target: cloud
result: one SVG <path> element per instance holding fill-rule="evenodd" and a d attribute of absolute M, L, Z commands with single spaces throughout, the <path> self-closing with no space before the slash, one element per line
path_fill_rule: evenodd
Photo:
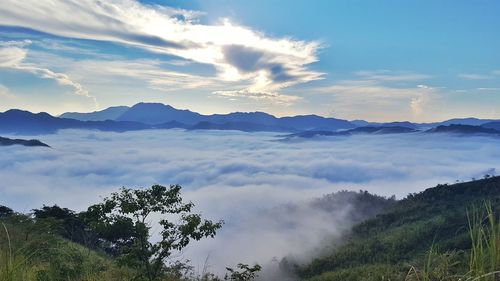
<path fill-rule="evenodd" d="M 5 98 L 14 98 L 15 96 L 11 93 L 7 87 L 1 84 L 0 85 L 0 97 Z"/>
<path fill-rule="evenodd" d="M 55 72 L 47 68 L 40 67 L 34 64 L 24 62 L 27 56 L 28 50 L 17 47 L 10 47 L 16 44 L 8 44 L 9 47 L 6 47 L 0 48 L 0 68 L 8 68 L 31 73 L 39 77 L 56 81 L 58 84 L 72 87 L 77 95 L 84 96 L 93 100 L 97 109 L 98 106 L 97 101 L 95 97 L 89 94 L 88 90 L 85 90 L 81 84 L 72 80 L 67 74 Z M 27 41 L 21 41 L 25 43 Z"/>
<path fill-rule="evenodd" d="M 199 211 L 209 218 L 226 220 L 226 225 L 215 239 L 193 244 L 182 256 L 202 265 L 207 255 L 214 269 L 222 269 L 237 262 L 266 262 L 273 258 L 296 252 L 308 252 L 319 245 L 314 243 L 339 232 L 344 226 L 342 216 L 328 217 L 327 213 L 314 211 L 303 206 L 309 199 L 344 189 L 353 190 L 365 189 L 378 194 L 403 196 L 437 184 L 482 176 L 493 168 L 500 169 L 500 139 L 485 137 L 462 137 L 429 135 L 355 136 L 347 138 L 327 138 L 307 141 L 277 142 L 273 133 L 246 133 L 230 131 L 207 131 L 160 130 L 122 133 L 83 131 L 63 131 L 54 135 L 36 136 L 54 148 L 0 147 L 0 203 L 26 212 L 43 204 L 56 204 L 81 210 L 121 187 L 143 187 L 155 184 L 182 184 L 184 196 L 195 203 Z M 300 212 L 284 212 L 280 206 L 298 202 Z M 297 227 L 284 229 L 282 223 L 293 221 Z M 267 213 L 275 207 L 279 208 L 276 219 Z M 338 219 L 337 223 L 324 224 L 327 219 Z"/>
<path fill-rule="evenodd" d="M 162 91 L 173 91 L 181 89 L 192 89 L 201 88 L 208 89 L 213 88 L 217 85 L 220 85 L 219 81 L 212 77 L 189 74 L 181 72 L 167 70 L 162 67 L 166 64 L 158 60 L 141 60 L 92 60 L 68 61 L 68 71 L 83 81 L 87 81 L 90 83 L 95 83 L 108 84 L 114 80 L 119 80 L 123 78 L 141 80 L 148 84 L 149 88 Z"/>
<path fill-rule="evenodd" d="M 172 55 L 199 63 L 212 65 L 218 72 L 218 78 L 224 81 L 246 81 L 252 84 L 247 88 L 253 92 L 271 92 L 300 83 L 321 79 L 324 74 L 308 69 L 308 65 L 318 60 L 316 54 L 321 45 L 317 42 L 308 42 L 285 38 L 273 38 L 244 26 L 238 26 L 226 19 L 215 25 L 200 24 L 197 20 L 199 12 L 174 9 L 153 5 L 145 5 L 137 1 L 127 0 L 104 1 L 90 0 L 23 1 L 7 0 L 0 8 L 0 25 L 20 26 L 64 37 L 105 41 L 129 45 L 157 53 Z"/>
<path fill-rule="evenodd" d="M 3 47 L 5 48 L 0 48 L 0 67 L 12 68 L 15 67 L 25 59 L 27 52 L 26 50 L 16 47 Z"/>
<path fill-rule="evenodd" d="M 406 74 L 402 76 L 396 75 L 384 75 L 384 78 L 376 78 L 376 76 L 365 74 L 366 79 L 338 81 L 335 85 L 312 89 L 310 92 L 315 93 L 327 94 L 332 96 L 336 114 L 345 118 L 352 118 L 356 119 L 363 118 L 370 120 L 377 117 L 377 120 L 399 120 L 403 115 L 410 120 L 418 120 L 422 117 L 427 105 L 433 101 L 442 89 L 422 84 L 413 85 L 409 84 L 401 85 L 394 85 L 390 82 L 412 81 L 417 76 Z M 367 109 L 365 112 L 359 109 Z"/>
<path fill-rule="evenodd" d="M 458 77 L 468 80 L 485 80 L 492 79 L 492 77 L 488 75 L 479 74 L 469 73 L 465 73 L 463 74 L 459 74 Z"/>
<path fill-rule="evenodd" d="M 288 106 L 301 99 L 301 98 L 296 96 L 286 95 L 275 92 L 254 92 L 245 88 L 244 90 L 226 91 L 214 91 L 213 94 L 220 97 L 233 98 L 243 98 L 273 103 L 275 104 Z"/>
<path fill-rule="evenodd" d="M 18 41 L 4 41 L 0 42 L 0 47 L 16 47 L 20 48 L 28 46 L 32 44 L 32 41 L 27 39 L 26 40 Z"/>
<path fill-rule="evenodd" d="M 480 87 L 482 88 L 477 88 L 477 90 L 484 91 L 500 91 L 500 88 L 488 87 Z"/>
<path fill-rule="evenodd" d="M 401 81 L 414 81 L 427 80 L 433 78 L 431 75 L 416 73 L 404 71 L 398 71 L 398 72 L 387 70 L 375 70 L 377 71 L 361 70 L 363 71 L 358 71 L 353 74 L 361 77 L 362 79 L 367 80 L 380 81 L 378 82 L 385 81 L 390 81 L 394 82 Z"/>

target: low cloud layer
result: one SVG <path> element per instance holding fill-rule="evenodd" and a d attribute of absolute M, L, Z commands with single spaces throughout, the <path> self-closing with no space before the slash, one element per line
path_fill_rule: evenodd
<path fill-rule="evenodd" d="M 344 189 L 353 190 L 365 189 L 378 194 L 403 197 L 409 193 L 419 191 L 436 184 L 479 177 L 500 168 L 500 139 L 484 137 L 457 137 L 441 135 L 412 135 L 358 136 L 290 142 L 277 142 L 273 134 L 207 131 L 186 132 L 181 130 L 149 131 L 122 133 L 110 133 L 69 130 L 58 134 L 38 137 L 54 148 L 0 147 L 0 203 L 26 212 L 43 204 L 58 204 L 79 211 L 122 186 L 135 187 L 179 183 L 184 187 L 184 196 L 197 204 L 197 209 L 209 218 L 226 220 L 226 224 L 217 237 L 194 245 L 183 253 L 183 257 L 193 259 L 194 265 L 202 267 L 206 256 L 215 270 L 241 262 L 268 262 L 273 258 L 310 251 L 323 239 L 337 235 L 344 225 L 342 216 L 331 217 L 332 223 L 324 224 L 329 214 L 301 206 L 298 212 L 284 212 L 274 209 L 273 216 L 267 215 L 271 209 L 292 202 L 302 206 L 307 200 Z M 300 218 L 293 228 L 282 229 L 292 217 Z"/>

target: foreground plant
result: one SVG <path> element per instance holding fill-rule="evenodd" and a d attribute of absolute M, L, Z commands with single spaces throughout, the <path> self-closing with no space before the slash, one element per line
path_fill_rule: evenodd
<path fill-rule="evenodd" d="M 192 213 L 193 203 L 184 203 L 180 195 L 181 186 L 177 185 L 166 186 L 155 185 L 147 189 L 131 189 L 123 188 L 109 197 L 104 199 L 102 203 L 89 207 L 84 216 L 89 224 L 105 241 L 116 254 L 121 264 L 137 269 L 139 273 L 135 280 L 146 280 L 151 281 L 160 280 L 171 273 L 166 263 L 173 254 L 182 250 L 193 240 L 199 240 L 206 237 L 214 237 L 217 230 L 222 227 L 223 221 L 214 222 L 210 220 L 202 219 L 201 215 Z M 158 225 L 160 226 L 158 242 L 151 242 L 151 220 L 153 216 L 159 217 Z"/>
<path fill-rule="evenodd" d="M 496 281 L 500 280 L 500 218 L 495 217 L 491 203 L 486 203 L 484 213 L 475 208 L 467 212 L 469 228 L 469 233 L 471 241 L 471 248 L 468 257 L 468 262 L 460 258 L 459 252 L 453 251 L 440 254 L 433 247 L 429 250 L 426 261 L 421 270 L 412 267 L 409 272 L 405 280 L 408 281 L 432 281 L 445 280 L 468 281 Z"/>
<path fill-rule="evenodd" d="M 486 214 L 482 215 L 474 209 L 472 215 L 468 215 L 470 237 L 471 237 L 472 244 L 469 262 L 469 279 L 476 280 L 495 281 L 500 280 L 500 217 L 495 217 L 491 203 L 486 203 L 485 206 Z"/>

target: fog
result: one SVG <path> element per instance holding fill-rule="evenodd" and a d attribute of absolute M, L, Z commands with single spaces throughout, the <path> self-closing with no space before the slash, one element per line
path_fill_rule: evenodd
<path fill-rule="evenodd" d="M 200 131 L 166 130 L 119 133 L 68 130 L 52 135 L 36 136 L 53 148 L 24 147 L 20 146 L 0 147 L 0 203 L 24 213 L 43 205 L 56 204 L 76 210 L 82 210 L 120 187 L 146 187 L 156 184 L 182 184 L 184 198 L 194 201 L 197 210 L 210 219 L 224 219 L 226 223 L 215 239 L 206 240 L 189 246 L 179 257 L 192 260 L 195 267 L 202 268 L 207 257 L 212 269 L 217 271 L 240 262 L 250 263 L 257 262 L 266 264 L 273 259 L 291 254 L 305 261 L 311 258 L 325 239 L 333 239 L 350 226 L 348 216 L 356 208 L 345 201 L 345 212 L 332 213 L 309 207 L 308 200 L 341 190 L 366 190 L 384 196 L 395 195 L 400 198 L 440 183 L 450 183 L 494 173 L 500 166 L 500 139 L 489 137 L 466 137 L 418 134 L 335 137 L 306 140 L 280 141 L 273 133 L 248 133 L 228 131 Z M 285 206 L 295 206 L 292 212 Z"/>

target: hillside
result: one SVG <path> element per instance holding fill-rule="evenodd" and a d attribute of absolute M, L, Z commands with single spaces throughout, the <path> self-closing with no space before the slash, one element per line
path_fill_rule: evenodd
<path fill-rule="evenodd" d="M 496 135 L 500 135 L 500 131 L 496 130 L 495 129 L 486 127 L 469 125 L 462 125 L 452 124 L 454 125 L 449 125 L 445 126 L 443 125 L 427 130 L 426 133 L 440 133 L 463 134 L 483 134 Z"/>
<path fill-rule="evenodd" d="M 113 120 L 99 121 L 82 121 L 74 119 L 58 118 L 46 113 L 32 113 L 28 111 L 18 110 L 9 110 L 0 114 L 0 133 L 33 135 L 54 133 L 59 130 L 66 129 L 84 129 L 121 132 L 128 131 L 149 129 L 152 127 L 145 124 L 135 122 L 111 121 Z"/>
<path fill-rule="evenodd" d="M 50 146 L 38 140 L 32 139 L 33 140 L 15 139 L 6 138 L 4 137 L 0 137 L 0 146 L 23 145 L 21 146 L 37 147 L 35 146 L 42 147 L 50 147 Z"/>
<path fill-rule="evenodd" d="M 448 253 L 447 255 L 457 255 L 457 272 L 467 271 L 466 264 L 471 245 L 467 211 L 471 216 L 474 208 L 483 209 L 485 202 L 490 202 L 496 215 L 500 210 L 500 177 L 487 178 L 469 182 L 450 185 L 445 184 L 434 187 L 417 194 L 412 194 L 397 203 L 385 213 L 381 214 L 354 227 L 351 233 L 345 238 L 345 242 L 329 254 L 315 259 L 308 265 L 298 266 L 295 270 L 302 279 L 321 280 L 403 280 L 412 266 L 416 268 L 422 267 L 431 247 L 440 253 Z M 496 254 L 500 257 L 500 251 Z"/>
<path fill-rule="evenodd" d="M 66 112 L 59 116 L 61 118 L 65 118 L 74 119 L 82 121 L 96 121 L 115 120 L 128 110 L 131 108 L 127 106 L 117 106 L 115 107 L 110 107 L 106 109 L 100 111 L 96 111 L 88 113 L 70 112 Z"/>
<path fill-rule="evenodd" d="M 103 253 L 88 248 L 53 234 L 58 232 L 60 226 L 55 219 L 34 220 L 24 215 L 14 213 L 6 207 L 0 205 L 0 280 L 11 281 L 36 281 L 63 280 L 80 281 L 103 280 L 111 281 L 130 280 L 132 275 L 132 270 L 119 266 L 109 257 Z"/>

